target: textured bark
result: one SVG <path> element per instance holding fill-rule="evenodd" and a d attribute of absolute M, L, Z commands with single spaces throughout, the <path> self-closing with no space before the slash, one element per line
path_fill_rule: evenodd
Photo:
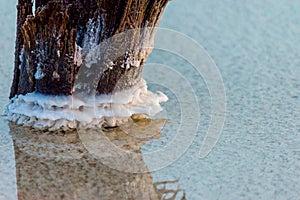
<path fill-rule="evenodd" d="M 95 80 L 90 87 L 94 89 L 97 94 L 111 93 L 115 91 L 122 90 L 130 87 L 140 80 L 143 65 L 151 52 L 152 48 L 142 49 L 141 47 L 145 41 L 152 41 L 156 29 L 152 29 L 146 34 L 143 28 L 150 27 L 157 27 L 163 11 L 168 1 L 168 0 L 64 0 L 57 1 L 51 0 L 36 0 L 35 5 L 36 8 L 34 17 L 32 14 L 32 4 L 30 0 L 19 0 L 17 8 L 18 8 L 16 52 L 14 79 L 12 84 L 10 98 L 20 94 L 25 94 L 31 92 L 37 92 L 45 94 L 66 95 L 72 94 L 74 90 L 73 86 L 77 75 L 82 65 L 77 65 L 74 61 L 74 55 L 76 51 L 76 46 L 81 47 L 83 57 L 88 55 L 92 48 L 91 44 L 98 45 L 112 37 L 127 30 L 136 29 L 132 34 L 127 34 L 123 40 L 113 42 L 114 44 L 103 47 L 100 60 L 91 66 L 92 75 L 86 76 L 86 73 L 79 73 L 79 78 L 86 81 Z M 127 61 L 130 58 L 141 63 L 139 67 L 132 66 L 132 62 Z M 107 67 L 108 61 L 112 61 L 113 66 Z M 130 64 L 124 68 L 124 63 Z M 83 87 L 82 90 L 88 90 Z"/>
<path fill-rule="evenodd" d="M 21 62 L 20 61 L 20 57 L 22 49 L 22 47 L 24 44 L 24 40 L 22 35 L 21 28 L 25 21 L 28 15 L 32 15 L 32 4 L 31 0 L 20 0 L 18 1 L 17 10 L 17 30 L 16 34 L 15 55 L 15 64 L 13 81 L 11 89 L 10 98 L 11 98 L 17 94 L 20 94 L 24 93 L 24 89 L 21 84 L 20 86 L 19 84 L 19 80 L 21 79 L 25 79 L 28 77 L 20 77 L 20 69 L 22 66 L 20 67 Z"/>

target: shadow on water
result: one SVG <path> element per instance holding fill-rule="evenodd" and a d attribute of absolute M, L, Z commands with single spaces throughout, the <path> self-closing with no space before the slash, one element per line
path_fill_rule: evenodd
<path fill-rule="evenodd" d="M 169 181 L 153 183 L 152 176 L 143 159 L 141 148 L 147 141 L 160 138 L 161 136 L 160 129 L 166 120 L 150 120 L 146 119 L 132 121 L 122 127 L 97 130 L 88 129 L 66 132 L 59 131 L 53 132 L 38 131 L 33 129 L 27 128 L 10 123 L 10 133 L 13 139 L 15 153 L 18 196 L 18 200 L 27 199 L 103 199 L 185 199 L 185 195 L 181 189 L 173 190 L 167 189 L 169 184 L 175 184 L 179 181 Z M 121 154 L 113 154 L 110 150 L 112 145 L 120 152 L 127 153 L 125 157 Z M 135 169 L 139 168 L 141 172 L 133 173 L 128 170 L 119 170 L 122 169 Z M 126 162 L 131 159 L 133 162 Z"/>

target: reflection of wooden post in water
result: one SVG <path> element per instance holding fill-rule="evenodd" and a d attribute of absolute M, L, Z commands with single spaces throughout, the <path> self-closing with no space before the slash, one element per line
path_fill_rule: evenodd
<path fill-rule="evenodd" d="M 153 183 L 152 178 L 143 159 L 140 148 L 147 140 L 161 137 L 159 131 L 155 131 L 155 134 L 146 134 L 145 138 L 131 136 L 120 129 L 110 129 L 106 131 L 88 131 L 89 137 L 99 138 L 100 137 L 107 138 L 115 145 L 121 149 L 134 152 L 139 158 L 135 165 L 147 173 L 130 173 L 116 170 L 104 164 L 88 151 L 85 147 L 88 140 L 82 141 L 79 135 L 76 131 L 65 134 L 61 132 L 52 133 L 42 132 L 10 124 L 10 130 L 14 143 L 17 172 L 18 199 L 27 199 L 105 199 L 163 199 L 164 192 L 156 189 Z M 160 127 L 163 121 L 157 121 L 157 123 L 153 123 L 149 130 L 154 130 L 153 127 Z M 118 157 L 115 157 L 115 162 L 121 164 Z M 105 149 L 100 153 L 105 154 Z M 99 142 L 99 146 L 104 144 Z M 124 166 L 129 168 L 130 166 Z"/>
<path fill-rule="evenodd" d="M 152 28 L 157 27 L 168 0 L 65 0 L 35 0 L 35 16 L 32 15 L 32 0 L 19 0 L 18 4 L 17 33 L 15 55 L 15 61 L 14 78 L 11 90 L 10 99 L 18 94 L 24 94 L 36 91 L 43 94 L 68 95 L 72 94 L 74 82 L 80 66 L 80 59 L 90 60 L 88 55 L 94 46 L 111 37 L 114 35 L 130 29 L 139 29 L 148 27 Z M 113 49 L 109 52 L 101 52 L 102 64 L 103 71 L 100 77 L 94 76 L 98 78 L 96 88 L 98 94 L 110 93 L 117 90 L 121 90 L 130 87 L 139 81 L 141 77 L 142 67 L 146 60 L 152 49 L 140 49 L 141 44 L 152 40 L 156 31 L 153 30 L 145 35 L 142 31 L 126 38 L 127 45 L 122 43 L 115 49 Z M 110 54 L 120 50 L 122 51 L 120 56 L 106 63 Z M 79 48 L 81 53 L 80 58 L 76 58 L 79 52 Z M 118 81 L 121 84 L 117 86 Z M 105 67 L 108 63 L 109 67 Z"/>

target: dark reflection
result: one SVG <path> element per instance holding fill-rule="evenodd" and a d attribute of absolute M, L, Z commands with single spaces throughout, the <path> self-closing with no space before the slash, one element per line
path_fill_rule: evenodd
<path fill-rule="evenodd" d="M 141 146 L 151 139 L 155 139 L 161 137 L 160 128 L 166 121 L 160 120 L 146 121 L 149 119 L 136 119 L 123 126 L 118 128 L 97 130 L 81 130 L 70 132 L 43 132 L 23 127 L 10 123 L 10 132 L 13 138 L 14 144 L 16 164 L 18 195 L 19 200 L 26 199 L 102 199 L 179 199 L 185 199 L 183 193 L 180 189 L 176 190 L 167 190 L 165 186 L 169 183 L 173 184 L 174 182 L 153 183 L 151 174 L 148 169 L 143 159 L 141 152 Z"/>

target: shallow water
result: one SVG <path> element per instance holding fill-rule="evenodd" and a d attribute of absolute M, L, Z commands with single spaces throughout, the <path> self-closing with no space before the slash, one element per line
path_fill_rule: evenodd
<path fill-rule="evenodd" d="M 155 183 L 165 181 L 179 180 L 174 184 L 167 184 L 169 188 L 185 190 L 186 199 L 299 199 L 300 169 L 300 49 L 299 42 L 300 26 L 299 1 L 293 0 L 287 2 L 276 0 L 272 1 L 260 0 L 238 2 L 231 0 L 222 1 L 214 0 L 189 0 L 183 1 L 175 0 L 170 2 L 163 17 L 160 27 L 169 28 L 184 33 L 202 45 L 215 62 L 223 78 L 227 100 L 226 121 L 220 138 L 210 154 L 203 159 L 199 159 L 199 151 L 208 128 L 211 112 L 210 96 L 204 80 L 195 70 L 188 61 L 167 51 L 155 50 L 148 60 L 145 70 L 144 77 L 148 82 L 151 90 L 161 90 L 168 95 L 170 100 L 162 106 L 166 109 L 156 118 L 167 118 L 168 122 L 161 131 L 161 137 L 149 137 L 157 131 L 151 129 L 139 135 L 136 129 L 123 127 L 126 133 L 137 137 L 147 137 L 147 143 L 129 147 L 138 150 L 140 149 L 143 161 L 133 169 L 145 168 L 153 173 L 140 177 L 127 177 L 109 170 L 98 163 L 87 168 L 93 175 L 100 167 L 107 176 L 95 173 L 95 177 L 104 177 L 98 182 L 91 178 L 81 179 L 76 186 L 77 194 L 90 195 L 81 191 L 98 188 L 105 182 L 107 187 L 102 194 L 117 188 L 131 193 L 133 188 L 145 194 L 145 190 L 138 190 L 138 179 L 147 186 L 149 194 L 156 194 Z M 51 152 L 61 151 L 55 162 L 51 160 L 48 171 L 55 172 L 55 166 L 60 166 L 65 173 L 64 162 L 60 160 L 64 155 L 78 160 L 82 153 L 77 151 L 81 146 L 67 137 L 65 146 L 56 143 L 62 138 L 43 137 L 38 139 L 46 144 L 40 148 L 26 149 L 26 129 L 10 126 L 1 119 L 0 140 L 0 199 L 15 199 L 27 186 L 29 180 L 38 183 L 53 184 L 54 190 L 61 180 L 55 178 L 57 174 L 47 177 L 42 169 L 38 172 L 34 171 L 35 164 L 48 163 L 42 157 L 32 156 L 47 150 Z M 1 34 L 0 44 L 0 108 L 6 104 L 12 75 L 15 25 L 15 1 L 0 0 Z M 196 135 L 186 152 L 179 145 L 172 148 L 174 153 L 163 152 L 177 137 L 183 141 L 191 134 Z M 152 63 L 158 63 L 169 66 L 178 76 L 173 76 L 171 69 L 164 79 L 159 76 L 161 71 Z M 77 167 L 83 166 L 83 162 L 95 162 L 99 157 L 85 157 L 73 165 Z M 191 133 L 194 111 L 199 114 L 197 131 Z M 113 177 L 119 177 L 120 182 L 127 182 L 130 186 L 118 187 Z M 114 141 L 126 147 L 127 139 L 116 137 Z M 180 95 L 186 91 L 193 91 L 193 95 L 181 100 Z M 187 115 L 182 110 L 187 110 L 191 117 L 182 124 L 182 116 Z M 73 172 L 80 177 L 84 172 L 78 169 Z M 26 160 L 27 154 L 35 158 L 33 162 Z M 36 147 L 35 137 L 28 146 Z M 102 149 L 103 154 L 95 153 L 91 155 L 106 155 L 107 152 Z M 184 194 L 180 192 L 176 197 L 181 198 Z M 88 143 L 95 147 L 101 144 Z M 167 166 L 164 165 L 164 160 L 169 161 Z M 54 157 L 46 153 L 45 157 Z M 190 84 L 184 84 L 187 79 Z M 194 104 L 198 101 L 198 107 Z M 33 177 L 32 172 L 37 173 Z M 186 128 L 181 129 L 180 125 Z"/>

